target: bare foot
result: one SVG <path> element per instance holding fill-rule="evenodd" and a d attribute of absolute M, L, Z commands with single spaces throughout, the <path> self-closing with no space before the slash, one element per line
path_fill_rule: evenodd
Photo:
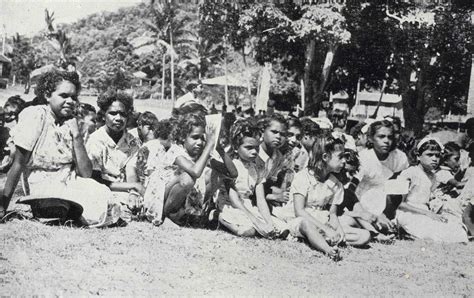
<path fill-rule="evenodd" d="M 332 250 L 327 251 L 326 254 L 329 258 L 335 262 L 338 262 L 342 260 L 342 258 L 338 249 L 334 247 L 330 249 Z"/>
<path fill-rule="evenodd" d="M 392 244 L 395 240 L 394 241 L 395 235 L 393 234 L 385 235 L 381 233 L 378 233 L 374 238 L 375 241 L 384 244 Z"/>

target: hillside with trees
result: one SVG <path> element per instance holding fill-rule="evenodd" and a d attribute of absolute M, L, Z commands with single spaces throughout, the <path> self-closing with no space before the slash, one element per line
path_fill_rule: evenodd
<path fill-rule="evenodd" d="M 74 62 L 86 85 L 98 91 L 108 87 L 129 88 L 139 82 L 132 74 L 141 71 L 144 85 L 136 88 L 141 95 L 168 98 L 182 94 L 189 79 L 206 78 L 238 73 L 253 84 L 251 90 L 255 95 L 259 68 L 266 63 L 272 63 L 271 96 L 288 107 L 299 103 L 302 81 L 308 114 L 317 113 L 327 99 L 330 92 L 346 91 L 353 100 L 360 78 L 364 88 L 381 89 L 402 95 L 405 115 L 415 130 L 419 130 L 425 114 L 433 106 L 445 113 L 465 114 L 473 40 L 472 4 L 456 1 L 449 4 L 417 4 L 400 0 L 383 3 L 379 1 L 346 1 L 344 5 L 329 4 L 307 5 L 296 5 L 292 3 L 239 5 L 228 2 L 206 1 L 200 6 L 190 3 L 182 5 L 152 1 L 111 12 L 96 13 L 71 24 L 48 26 L 31 40 L 18 35 L 11 41 L 17 50 L 13 52 L 12 59 L 16 62 L 13 71 L 19 81 L 28 81 L 28 71 L 40 66 L 58 62 L 62 57 Z M 68 43 L 61 51 L 51 43 L 61 38 Z M 214 95 L 221 101 L 222 95 Z"/>

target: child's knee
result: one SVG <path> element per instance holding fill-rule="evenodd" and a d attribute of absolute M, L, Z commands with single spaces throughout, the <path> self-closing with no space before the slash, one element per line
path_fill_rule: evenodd
<path fill-rule="evenodd" d="M 371 239 L 371 235 L 369 231 L 367 230 L 359 229 L 359 241 L 360 245 L 365 245 L 369 243 Z"/>
<path fill-rule="evenodd" d="M 188 173 L 183 173 L 180 175 L 179 184 L 181 187 L 186 189 L 194 187 L 195 181 Z"/>
<path fill-rule="evenodd" d="M 257 234 L 256 230 L 252 227 L 249 227 L 245 228 L 239 228 L 235 230 L 237 236 L 244 237 L 253 237 L 257 235 Z"/>
<path fill-rule="evenodd" d="M 343 215 L 338 217 L 339 219 L 340 224 L 343 226 L 353 227 L 357 227 L 358 225 L 357 221 L 352 217 L 347 215 Z"/>
<path fill-rule="evenodd" d="M 315 224 L 308 220 L 308 219 L 305 218 L 301 220 L 298 225 L 300 233 L 303 235 L 307 235 L 311 230 L 315 230 L 316 232 L 318 230 Z"/>
<path fill-rule="evenodd" d="M 237 236 L 244 237 L 253 237 L 257 235 L 256 231 L 253 227 L 233 224 L 227 221 L 222 214 L 219 214 L 219 223 L 223 226 L 233 234 Z"/>

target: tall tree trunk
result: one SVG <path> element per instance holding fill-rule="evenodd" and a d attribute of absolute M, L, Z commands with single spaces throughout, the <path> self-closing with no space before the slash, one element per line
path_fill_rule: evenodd
<path fill-rule="evenodd" d="M 225 101 L 224 101 L 226 106 L 229 106 L 228 84 L 228 74 L 227 55 L 227 51 L 228 53 L 227 46 L 227 38 L 225 35 L 223 39 L 224 47 L 224 64 L 225 80 L 225 84 L 224 88 L 225 94 Z M 237 104 L 234 105 L 237 106 Z"/>
<path fill-rule="evenodd" d="M 375 119 L 377 118 L 377 115 L 381 105 L 382 101 L 386 86 L 387 80 L 385 79 L 382 84 L 381 93 L 378 100 L 376 108 L 372 116 L 370 116 L 370 118 Z"/>
<path fill-rule="evenodd" d="M 173 41 L 173 37 L 171 25 L 170 26 L 170 38 L 171 56 L 171 96 L 173 104 L 174 106 L 175 97 L 175 93 L 174 74 L 174 52 Z"/>
<path fill-rule="evenodd" d="M 329 81 L 330 73 L 332 65 L 334 60 L 334 56 L 337 50 L 338 46 L 339 45 L 330 45 L 328 51 L 327 51 L 324 63 L 321 74 L 320 84 L 319 91 L 318 93 L 322 94 L 325 91 Z"/>
<path fill-rule="evenodd" d="M 24 94 L 29 94 L 30 86 L 31 88 L 31 83 L 30 74 L 28 74 L 26 78 L 25 87 Z"/>
<path fill-rule="evenodd" d="M 166 52 L 164 52 L 162 58 L 162 83 L 161 90 L 162 94 L 161 99 L 163 100 L 165 97 L 165 65 Z"/>
<path fill-rule="evenodd" d="M 403 110 L 405 122 L 405 129 L 414 131 L 416 136 L 420 136 L 422 132 L 424 115 L 417 108 L 418 102 L 419 104 L 418 94 L 415 89 L 411 88 L 410 83 L 411 67 L 405 66 L 402 74 L 400 80 L 400 87 L 402 91 L 402 100 Z"/>
<path fill-rule="evenodd" d="M 308 101 L 312 99 L 313 93 L 313 81 L 311 77 L 311 74 L 312 66 L 314 62 L 314 57 L 316 48 L 316 44 L 315 40 L 311 40 L 306 46 L 305 55 L 304 78 L 303 77 L 305 89 L 304 91 L 305 95 L 305 100 Z M 303 111 L 304 115 L 309 114 L 309 111 Z"/>
<path fill-rule="evenodd" d="M 201 52 L 202 46 L 201 42 L 202 43 L 200 31 L 200 28 L 198 28 L 197 31 L 198 32 L 197 37 L 197 46 L 198 66 L 198 80 L 200 81 L 202 78 L 202 50 Z M 200 20 L 201 18 L 201 5 L 198 5 L 197 15 L 197 19 Z"/>
<path fill-rule="evenodd" d="M 245 47 L 246 46 L 242 47 L 242 54 L 245 71 L 246 75 L 247 83 L 248 95 L 251 96 L 251 73 L 248 67 L 248 65 L 245 52 Z M 251 106 L 253 107 L 254 106 L 251 102 Z"/>
<path fill-rule="evenodd" d="M 334 59 L 334 56 L 337 50 L 338 46 L 337 44 L 331 44 L 327 50 L 319 81 L 319 85 L 316 90 L 317 91 L 314 97 L 314 106 L 319 110 L 320 105 L 324 98 L 324 93 L 327 88 Z"/>

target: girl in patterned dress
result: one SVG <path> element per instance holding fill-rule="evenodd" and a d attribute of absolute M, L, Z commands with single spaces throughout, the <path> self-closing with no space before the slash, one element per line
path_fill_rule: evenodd
<path fill-rule="evenodd" d="M 180 148 L 173 140 L 173 132 L 174 128 L 177 124 L 174 119 L 166 119 L 154 124 L 153 130 L 155 139 L 147 142 L 141 147 L 137 153 L 136 158 L 132 159 L 131 163 L 135 164 L 135 168 L 137 179 L 146 189 L 143 199 L 144 199 L 140 208 L 142 216 L 156 225 L 160 225 L 163 221 L 162 214 L 164 193 L 166 184 L 173 176 L 175 169 L 174 162 L 178 153 L 183 152 Z"/>
<path fill-rule="evenodd" d="M 104 114 L 105 125 L 101 127 L 93 133 L 90 136 L 86 146 L 88 154 L 93 166 L 93 178 L 99 182 L 107 186 L 113 191 L 117 201 L 124 205 L 125 207 L 134 208 L 133 204 L 137 201 L 136 197 L 144 193 L 144 187 L 137 181 L 130 181 L 126 178 L 132 175 L 134 169 L 129 162 L 140 147 L 140 141 L 132 135 L 126 131 L 127 121 L 133 110 L 133 100 L 131 96 L 125 93 L 110 90 L 99 96 L 97 103 L 100 109 Z M 127 208 L 123 210 L 128 212 Z"/>
<path fill-rule="evenodd" d="M 181 226 L 203 227 L 209 227 L 209 215 L 212 204 L 212 194 L 216 191 L 220 174 L 231 177 L 236 177 L 236 170 L 230 158 L 219 145 L 215 148 L 224 162 L 220 162 L 210 157 L 215 143 L 215 131 L 207 130 L 204 118 L 198 115 L 188 114 L 180 117 L 174 138 L 177 146 L 171 145 L 160 170 L 156 169 L 150 179 L 145 195 L 145 201 L 155 201 L 155 213 L 154 225 L 160 225 L 166 217 L 170 218 L 173 222 Z"/>
<path fill-rule="evenodd" d="M 109 189 L 90 178 L 92 173 L 92 166 L 85 149 L 81 132 L 77 120 L 73 116 L 80 87 L 79 79 L 76 73 L 56 72 L 47 73 L 40 77 L 37 88 L 38 98 L 43 104 L 26 108 L 20 115 L 18 124 L 12 134 L 13 141 L 16 146 L 15 160 L 8 176 L 2 196 L 2 204 L 0 208 L 0 218 L 8 208 L 14 190 L 23 171 L 29 183 L 30 195 L 18 201 L 30 204 L 34 215 L 41 217 L 56 217 L 64 221 L 69 219 L 78 220 L 83 224 L 96 227 L 109 225 L 117 222 L 119 212 L 117 206 L 112 203 L 112 195 Z"/>
<path fill-rule="evenodd" d="M 126 130 L 127 121 L 133 110 L 133 99 L 127 94 L 110 90 L 105 93 L 101 94 L 97 102 L 98 106 L 104 112 L 105 125 L 101 127 L 91 134 L 89 139 L 86 145 L 88 154 L 93 165 L 94 174 L 94 178 L 109 186 L 114 191 L 127 191 L 135 186 L 126 184 L 126 167 L 131 158 L 138 150 L 141 142 Z"/>

